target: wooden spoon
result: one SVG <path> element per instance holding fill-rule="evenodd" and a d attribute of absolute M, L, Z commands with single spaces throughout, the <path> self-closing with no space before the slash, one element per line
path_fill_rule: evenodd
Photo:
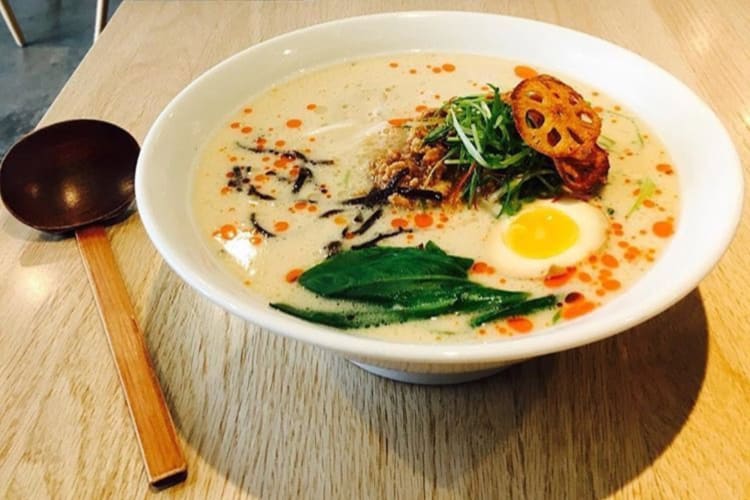
<path fill-rule="evenodd" d="M 143 334 L 138 326 L 133 308 L 102 224 L 124 215 L 134 201 L 134 173 L 139 150 L 138 144 L 128 132 L 110 123 L 94 120 L 71 120 L 42 128 L 23 138 L 10 149 L 0 165 L 0 196 L 9 212 L 24 224 L 45 232 L 60 233 L 75 231 L 79 249 L 106 333 L 136 432 L 150 484 L 156 488 L 164 488 L 183 481 L 187 475 L 187 468 L 172 420 L 152 365 Z"/>

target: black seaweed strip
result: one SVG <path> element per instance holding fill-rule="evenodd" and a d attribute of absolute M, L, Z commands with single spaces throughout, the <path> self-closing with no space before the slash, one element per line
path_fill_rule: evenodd
<path fill-rule="evenodd" d="M 250 220 L 252 225 L 256 231 L 265 236 L 269 238 L 276 237 L 276 235 L 263 227 L 257 222 L 256 218 L 256 214 L 254 212 L 250 214 Z"/>
<path fill-rule="evenodd" d="M 321 160 L 311 159 L 298 150 L 281 150 L 273 148 L 263 148 L 248 146 L 236 141 L 236 145 L 242 149 L 256 153 L 266 153 L 278 156 L 283 156 L 289 158 L 295 158 L 312 165 L 330 165 L 334 164 L 334 160 Z"/>
<path fill-rule="evenodd" d="M 437 202 L 441 202 L 444 196 L 439 192 L 430 190 L 422 189 L 398 188 L 396 192 L 401 195 L 408 199 L 417 200 L 428 200 Z"/>
<path fill-rule="evenodd" d="M 342 248 L 342 243 L 339 241 L 332 241 L 324 246 L 324 250 L 327 258 L 332 257 L 341 252 Z"/>
<path fill-rule="evenodd" d="M 382 217 L 383 213 L 382 208 L 379 208 L 368 217 L 362 224 L 359 228 L 351 232 L 350 234 L 355 235 L 362 235 L 372 227 L 376 221 Z"/>
<path fill-rule="evenodd" d="M 344 210 L 342 209 L 331 209 L 322 213 L 319 217 L 320 218 L 328 218 L 334 215 L 344 212 Z"/>
<path fill-rule="evenodd" d="M 345 200 L 341 203 L 349 205 L 360 205 L 371 206 L 385 204 L 388 197 L 396 192 L 396 188 L 398 184 L 408 173 L 408 169 L 403 169 L 395 174 L 389 181 L 385 187 L 381 189 L 373 189 L 366 195 Z"/>
<path fill-rule="evenodd" d="M 254 185 L 250 185 L 247 194 L 250 195 L 254 195 L 263 200 L 269 200 L 267 201 L 275 200 L 276 198 L 270 195 L 261 192 L 257 190 L 257 189 Z"/>
<path fill-rule="evenodd" d="M 368 247 L 375 246 L 379 242 L 385 239 L 396 236 L 403 233 L 410 233 L 413 231 L 411 229 L 407 229 L 399 228 L 398 230 L 390 233 L 382 233 L 378 235 L 372 239 L 362 243 L 358 245 L 354 245 L 350 248 L 353 250 L 357 250 Z"/>
<path fill-rule="evenodd" d="M 305 167 L 301 167 L 297 176 L 293 184 L 292 193 L 298 193 L 304 185 L 307 180 L 313 178 L 313 173 L 309 168 Z"/>

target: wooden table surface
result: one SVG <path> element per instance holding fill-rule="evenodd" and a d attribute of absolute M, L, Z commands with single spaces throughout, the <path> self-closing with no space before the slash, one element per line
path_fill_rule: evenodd
<path fill-rule="evenodd" d="M 0 210 L 0 498 L 280 497 L 291 498 L 584 498 L 613 496 L 631 498 L 750 498 L 750 232 L 747 203 L 744 220 L 733 244 L 715 271 L 681 302 L 658 317 L 626 333 L 594 345 L 529 361 L 483 381 L 452 387 L 409 386 L 373 377 L 332 354 L 269 334 L 218 309 L 180 281 L 155 252 L 136 214 L 109 232 L 191 467 L 187 482 L 166 492 L 151 493 L 91 292 L 73 239 L 54 239 L 28 229 Z M 675 74 L 710 104 L 728 128 L 746 166 L 750 160 L 750 4 L 745 0 L 634 0 L 627 2 L 572 0 L 438 1 L 265 1 L 125 2 L 43 119 L 44 124 L 70 118 L 93 117 L 116 121 L 142 140 L 157 114 L 178 91 L 209 67 L 245 47 L 278 34 L 321 21 L 371 12 L 412 9 L 465 9 L 531 17 L 591 33 L 639 53 Z"/>

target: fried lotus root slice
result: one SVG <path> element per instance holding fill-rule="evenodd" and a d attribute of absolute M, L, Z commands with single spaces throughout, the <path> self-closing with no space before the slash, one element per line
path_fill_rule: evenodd
<path fill-rule="evenodd" d="M 520 82 L 514 89 L 510 97 L 512 112 L 516 128 L 523 139 L 530 147 L 543 154 L 555 158 L 571 158 L 584 161 L 591 153 L 601 130 L 601 119 L 580 94 L 566 84 L 549 75 L 539 75 Z"/>
<path fill-rule="evenodd" d="M 597 145 L 596 144 L 590 152 L 589 157 L 583 160 L 578 160 L 571 158 L 558 158 L 554 159 L 554 164 L 563 181 L 565 187 L 573 193 L 583 195 L 591 194 L 602 185 L 606 182 L 609 169 L 608 153 Z"/>

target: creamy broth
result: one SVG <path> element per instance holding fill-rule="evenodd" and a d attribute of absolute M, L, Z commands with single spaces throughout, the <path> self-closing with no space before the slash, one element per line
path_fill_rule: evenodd
<path fill-rule="evenodd" d="M 358 227 L 356 206 L 322 219 L 321 214 L 341 207 L 340 201 L 367 192 L 372 186 L 367 167 L 391 140 L 402 118 L 413 117 L 426 107 L 436 107 L 452 96 L 487 92 L 486 81 L 510 91 L 524 71 L 513 62 L 483 56 L 448 54 L 405 54 L 354 61 L 305 72 L 249 98 L 245 106 L 219 126 L 202 150 L 195 173 L 193 200 L 198 228 L 232 275 L 269 301 L 333 310 L 334 301 L 318 298 L 293 281 L 298 272 L 325 260 L 324 246 L 340 238 L 345 227 Z M 595 108 L 603 119 L 601 144 L 608 149 L 611 166 L 607 186 L 589 203 L 600 209 L 609 223 L 605 245 L 556 280 L 511 278 L 492 268 L 494 246 L 486 239 L 498 222 L 496 203 L 482 202 L 477 209 L 426 206 L 410 209 L 384 206 L 385 213 L 366 234 L 344 241 L 345 248 L 404 225 L 413 231 L 381 241 L 384 246 L 414 246 L 432 240 L 449 253 L 476 260 L 469 278 L 490 287 L 531 292 L 535 296 L 555 293 L 563 307 L 535 313 L 522 320 L 501 320 L 472 330 L 465 315 L 448 315 L 426 320 L 355 330 L 350 333 L 406 342 L 485 341 L 539 330 L 559 321 L 569 321 L 610 300 L 640 277 L 665 248 L 678 214 L 678 183 L 666 150 L 645 124 L 610 98 L 564 75 L 556 75 L 579 91 Z M 296 194 L 290 192 L 304 162 L 267 151 L 258 153 L 247 148 L 299 151 L 312 161 L 331 160 L 333 164 L 307 164 L 313 176 Z M 656 188 L 637 210 L 631 212 L 644 178 L 652 181 Z M 257 224 L 277 235 L 268 239 L 251 224 L 251 214 L 255 214 Z M 246 194 L 250 186 L 273 201 Z M 585 300 L 570 301 L 572 292 L 583 295 Z"/>

